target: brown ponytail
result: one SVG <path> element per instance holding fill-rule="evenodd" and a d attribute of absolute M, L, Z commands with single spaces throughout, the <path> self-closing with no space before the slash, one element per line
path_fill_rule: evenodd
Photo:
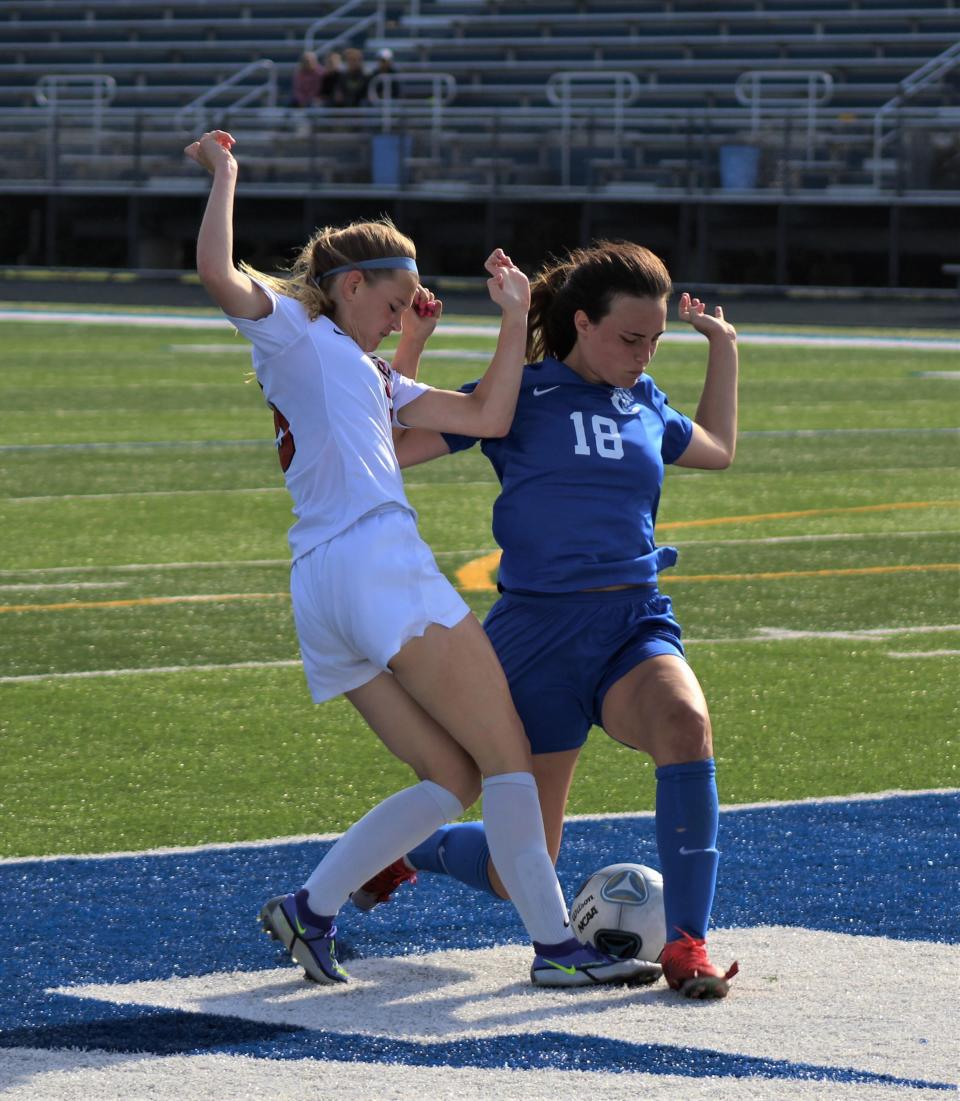
<path fill-rule="evenodd" d="M 620 294 L 643 298 L 667 298 L 673 290 L 670 276 L 662 260 L 643 246 L 623 241 L 599 240 L 588 248 L 569 251 L 565 257 L 548 262 L 532 279 L 527 358 L 531 363 L 548 356 L 563 360 L 577 342 L 573 315 L 582 309 L 593 323 L 598 322 L 608 313 L 613 298 Z"/>

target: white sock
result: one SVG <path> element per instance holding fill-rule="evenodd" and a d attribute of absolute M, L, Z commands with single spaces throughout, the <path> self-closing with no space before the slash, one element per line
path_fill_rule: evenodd
<path fill-rule="evenodd" d="M 335 916 L 351 892 L 420 843 L 441 826 L 459 817 L 464 809 L 460 802 L 450 791 L 431 781 L 423 781 L 385 799 L 351 827 L 339 838 L 304 884 L 308 894 L 308 906 L 316 915 Z"/>
<path fill-rule="evenodd" d="M 492 861 L 532 940 L 547 944 L 556 944 L 571 937 L 567 910 L 555 870 L 546 847 L 544 830 L 536 783 L 532 773 L 520 772 L 487 777 L 483 783 L 483 822 Z"/>

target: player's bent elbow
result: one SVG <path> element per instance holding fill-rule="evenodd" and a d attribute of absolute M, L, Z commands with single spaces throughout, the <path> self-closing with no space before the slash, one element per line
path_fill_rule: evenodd
<path fill-rule="evenodd" d="M 515 403 L 508 409 L 501 408 L 494 411 L 488 411 L 485 418 L 486 422 L 484 434 L 484 438 L 503 438 L 511 431 L 516 411 Z"/>
<path fill-rule="evenodd" d="M 198 260 L 197 267 L 197 274 L 202 284 L 210 297 L 219 303 L 224 296 L 229 292 L 230 282 L 228 274 L 224 272 L 222 265 L 215 263 L 205 263 Z"/>
<path fill-rule="evenodd" d="M 475 413 L 471 420 L 469 434 L 485 439 L 501 438 L 507 435 L 511 428 L 515 410 L 511 409 L 506 413 L 494 410 L 490 410 L 478 403 Z"/>

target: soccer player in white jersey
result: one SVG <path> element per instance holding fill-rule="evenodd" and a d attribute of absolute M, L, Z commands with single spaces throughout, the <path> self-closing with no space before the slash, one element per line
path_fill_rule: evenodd
<path fill-rule="evenodd" d="M 693 419 L 673 410 L 647 371 L 665 327 L 672 280 L 661 260 L 645 248 L 626 242 L 601 242 L 549 265 L 533 280 L 528 355 L 513 425 L 507 434 L 481 443 L 503 487 L 493 510 L 493 530 L 502 551 L 499 580 L 502 595 L 485 622 L 530 741 L 549 847 L 556 860 L 562 836 L 563 816 L 578 754 L 593 723 L 623 744 L 651 755 L 656 767 L 656 832 L 663 880 L 668 942 L 660 959 L 668 984 L 690 998 L 724 997 L 736 965 L 723 972 L 708 960 L 705 941 L 717 877 L 718 804 L 710 717 L 701 687 L 687 662 L 669 598 L 658 591 L 658 572 L 676 563 L 676 549 L 655 546 L 654 527 L 666 463 L 705 469 L 726 468 L 734 457 L 737 426 L 737 335 L 719 307 L 710 315 L 700 300 L 683 293 L 678 316 L 706 337 L 709 349 L 703 390 Z M 383 901 L 418 870 L 445 873 L 502 898 L 510 894 L 480 822 L 447 826 L 353 893 L 361 909 Z M 396 443 L 402 467 L 473 445 L 477 436 L 408 431 Z"/>
<path fill-rule="evenodd" d="M 487 260 L 488 290 L 502 312 L 499 342 L 488 371 L 471 394 L 435 390 L 405 377 L 372 354 L 385 336 L 401 330 L 404 356 L 420 356 L 414 344 L 428 333 L 439 306 L 419 284 L 413 243 L 388 222 L 365 222 L 318 232 L 304 247 L 288 281 L 273 279 L 234 265 L 233 210 L 238 167 L 230 134 L 214 130 L 184 150 L 214 176 L 197 243 L 197 269 L 207 291 L 253 346 L 253 367 L 276 420 L 278 449 L 296 520 L 291 530 L 293 610 L 308 684 L 316 703 L 344 693 L 393 753 L 410 766 L 421 782 L 390 796 L 344 833 L 298 891 L 269 900 L 259 915 L 266 931 L 281 941 L 310 979 L 328 984 L 348 980 L 336 956 L 336 916 L 352 891 L 461 813 L 482 792 L 486 835 L 498 870 L 534 944 L 533 982 L 569 986 L 647 979 L 644 966 L 583 949 L 571 934 L 566 908 L 546 844 L 528 746 L 500 666 L 479 623 L 439 569 L 417 530 L 393 447 L 391 427 L 416 427 L 496 438 L 507 430 L 513 417 L 523 362 L 530 283 L 500 249 Z"/>

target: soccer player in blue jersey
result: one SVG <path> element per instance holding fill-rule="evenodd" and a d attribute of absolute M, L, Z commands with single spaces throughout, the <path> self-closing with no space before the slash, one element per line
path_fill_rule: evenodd
<path fill-rule="evenodd" d="M 693 419 L 675 410 L 647 372 L 665 328 L 672 279 L 661 260 L 645 248 L 626 242 L 600 242 L 545 267 L 533 281 L 526 366 L 513 426 L 505 437 L 480 441 L 502 485 L 493 512 L 493 533 L 502 550 L 498 599 L 485 622 L 530 741 L 548 842 L 554 860 L 559 852 L 565 807 L 578 755 L 593 723 L 627 746 L 650 754 L 656 766 L 656 833 L 664 890 L 668 940 L 660 961 L 669 986 L 692 998 L 724 997 L 737 965 L 724 972 L 709 961 L 705 941 L 717 877 L 718 804 L 710 717 L 701 686 L 687 662 L 670 599 L 658 590 L 658 573 L 676 562 L 676 549 L 655 545 L 654 529 L 666 462 L 702 469 L 725 469 L 734 457 L 737 425 L 737 336 L 719 306 L 710 314 L 699 299 L 682 294 L 678 317 L 707 338 L 708 356 L 704 386 Z M 500 897 L 508 897 L 490 857 L 482 823 L 446 825 L 352 895 L 357 906 L 370 908 L 419 871 L 443 872 Z M 478 439 L 411 429 L 396 441 L 400 464 L 407 466 L 474 445 Z"/>

